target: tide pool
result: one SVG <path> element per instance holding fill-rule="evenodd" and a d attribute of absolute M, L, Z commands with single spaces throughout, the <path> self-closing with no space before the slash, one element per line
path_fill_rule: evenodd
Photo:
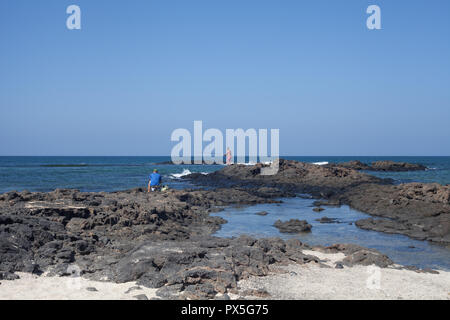
<path fill-rule="evenodd" d="M 245 234 L 259 238 L 266 237 L 279 237 L 283 239 L 296 238 L 311 245 L 331 245 L 335 243 L 350 243 L 376 249 L 387 255 L 396 263 L 404 265 L 411 265 L 423 268 L 432 268 L 444 270 L 450 270 L 450 249 L 442 246 L 424 241 L 418 241 L 402 235 L 388 234 L 360 229 L 353 222 L 370 216 L 345 206 L 337 207 L 322 207 L 326 209 L 318 213 L 313 211 L 313 199 L 296 197 L 281 199 L 283 204 L 261 204 L 244 207 L 230 207 L 214 215 L 222 217 L 228 221 L 223 227 L 214 234 L 219 237 L 231 237 Z M 283 221 L 294 219 L 305 220 L 312 225 L 312 231 L 308 233 L 296 234 L 287 234 L 281 233 L 273 225 L 278 218 Z M 338 223 L 321 223 L 315 220 L 325 216 L 329 218 L 336 218 Z M 255 214 L 261 211 L 267 211 L 269 215 L 263 216 Z"/>

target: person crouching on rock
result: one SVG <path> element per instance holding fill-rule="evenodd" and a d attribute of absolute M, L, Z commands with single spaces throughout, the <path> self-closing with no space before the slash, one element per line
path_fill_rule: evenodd
<path fill-rule="evenodd" d="M 151 173 L 149 177 L 148 188 L 148 192 L 152 191 L 156 191 L 160 186 L 162 179 L 161 180 L 161 175 L 159 174 L 157 169 L 154 169 L 152 175 Z"/>

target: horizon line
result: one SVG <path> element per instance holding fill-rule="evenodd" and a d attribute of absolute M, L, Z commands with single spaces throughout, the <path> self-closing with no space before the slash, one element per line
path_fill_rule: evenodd
<path fill-rule="evenodd" d="M 450 157 L 450 155 L 281 155 L 277 158 L 290 157 Z M 0 157 L 172 157 L 169 155 L 0 155 Z M 248 155 L 244 156 L 248 158 Z"/>

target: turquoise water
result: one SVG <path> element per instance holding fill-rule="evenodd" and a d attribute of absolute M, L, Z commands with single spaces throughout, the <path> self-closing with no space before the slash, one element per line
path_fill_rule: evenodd
<path fill-rule="evenodd" d="M 165 156 L 159 157 L 0 157 L 0 193 L 14 190 L 45 191 L 50 191 L 56 188 L 75 188 L 85 191 L 115 191 L 147 185 L 147 177 L 153 168 L 158 168 L 163 176 L 165 183 L 174 188 L 180 188 L 189 187 L 186 182 L 176 177 L 184 172 L 211 172 L 221 168 L 221 166 L 211 165 L 154 165 L 154 163 L 169 161 L 171 157 Z M 404 161 L 425 164 L 430 170 L 416 172 L 386 173 L 370 172 L 381 177 L 392 178 L 399 182 L 410 182 L 414 181 L 431 182 L 437 182 L 443 184 L 450 184 L 450 157 L 325 157 L 286 157 L 285 158 L 308 162 L 342 162 L 355 159 L 367 163 L 378 160 L 385 160 Z"/>

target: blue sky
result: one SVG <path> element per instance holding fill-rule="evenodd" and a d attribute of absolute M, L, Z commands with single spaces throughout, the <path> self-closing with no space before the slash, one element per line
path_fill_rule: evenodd
<path fill-rule="evenodd" d="M 42 1 L 0 0 L 0 155 L 169 155 L 174 144 L 170 140 L 170 133 L 177 128 L 193 129 L 193 120 L 202 120 L 205 128 L 280 128 L 280 154 L 286 155 L 450 155 L 450 0 L 423 1 L 335 0 L 324 1 L 208 0 L 109 1 L 65 0 Z M 72 4 L 80 5 L 82 15 L 82 30 L 66 29 L 66 7 Z M 371 3 L 381 7 L 382 30 L 368 30 L 366 9 Z"/>

